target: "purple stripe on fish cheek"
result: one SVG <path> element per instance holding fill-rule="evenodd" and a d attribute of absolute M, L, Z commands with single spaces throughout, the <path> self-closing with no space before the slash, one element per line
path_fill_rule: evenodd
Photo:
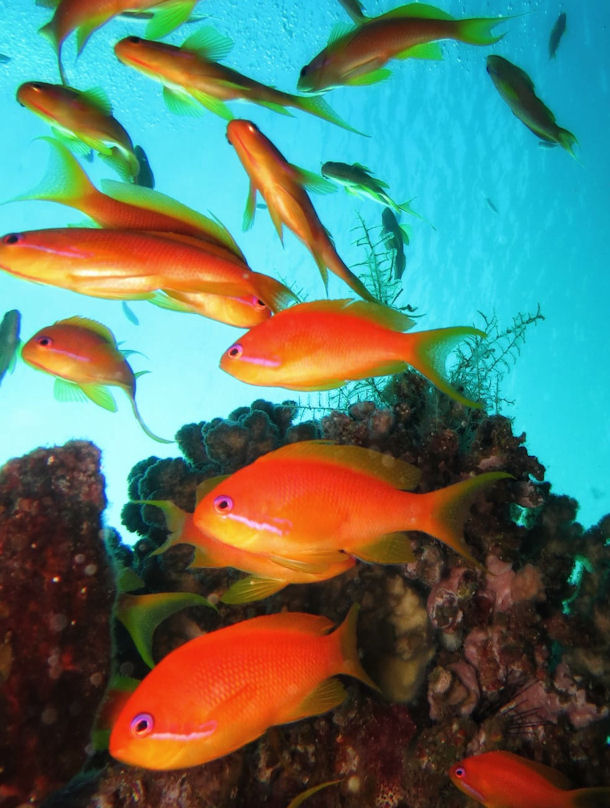
<path fill-rule="evenodd" d="M 210 720 L 199 725 L 190 732 L 185 733 L 175 732 L 153 732 L 152 737 L 159 740 L 172 740 L 182 742 L 201 740 L 209 737 L 214 734 L 218 727 L 218 722 L 214 720 Z"/>

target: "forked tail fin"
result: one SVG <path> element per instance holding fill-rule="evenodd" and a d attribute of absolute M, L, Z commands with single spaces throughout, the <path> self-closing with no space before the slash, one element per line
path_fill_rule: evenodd
<path fill-rule="evenodd" d="M 472 327 L 456 327 L 409 333 L 403 336 L 408 348 L 405 360 L 423 375 L 438 388 L 455 400 L 467 406 L 478 408 L 484 407 L 481 403 L 470 400 L 451 385 L 445 374 L 445 367 L 447 356 L 457 343 L 467 337 L 486 337 L 485 333 Z"/>
<path fill-rule="evenodd" d="M 469 516 L 470 508 L 480 491 L 498 480 L 512 478 L 511 474 L 501 471 L 484 473 L 438 490 L 423 494 L 404 494 L 409 498 L 411 529 L 420 530 L 433 536 L 452 548 L 474 565 L 482 569 L 483 565 L 474 558 L 464 540 L 463 535 L 464 524 Z M 412 514 L 416 509 L 417 517 Z"/>

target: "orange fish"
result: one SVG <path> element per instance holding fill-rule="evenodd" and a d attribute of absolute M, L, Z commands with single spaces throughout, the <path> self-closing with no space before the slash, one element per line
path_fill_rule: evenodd
<path fill-rule="evenodd" d="M 610 808 L 610 787 L 587 788 L 572 790 L 570 782 L 559 771 L 506 751 L 493 751 L 469 757 L 453 765 L 449 772 L 450 779 L 461 791 L 487 808 Z"/>
<path fill-rule="evenodd" d="M 319 582 L 336 576 L 355 565 L 356 561 L 352 556 L 345 555 L 320 572 L 312 573 L 279 565 L 267 556 L 229 545 L 203 532 L 195 525 L 192 513 L 183 511 L 171 502 L 152 500 L 146 503 L 160 508 L 164 513 L 169 533 L 167 540 L 150 555 L 161 554 L 173 546 L 184 543 L 193 546 L 195 550 L 194 558 L 190 565 L 192 569 L 230 567 L 251 574 L 236 582 L 225 592 L 221 599 L 224 603 L 243 603 L 262 599 L 278 592 L 290 584 Z M 198 499 L 218 484 L 219 478 L 203 481 L 197 489 Z"/>
<path fill-rule="evenodd" d="M 138 12 L 149 10 L 153 13 L 153 18 L 147 25 L 146 36 L 153 38 L 165 36 L 189 18 L 197 0 L 59 0 L 57 7 L 51 20 L 39 30 L 49 38 L 57 53 L 59 71 L 62 80 L 65 84 L 65 75 L 62 64 L 61 53 L 64 41 L 76 30 L 77 51 L 79 55 L 92 33 L 114 17 L 125 12 Z"/>
<path fill-rule="evenodd" d="M 457 20 L 442 10 L 424 3 L 412 3 L 391 10 L 379 16 L 366 18 L 354 27 L 333 32 L 326 47 L 308 64 L 302 68 L 298 82 L 299 91 L 318 92 L 342 85 L 364 85 L 381 81 L 390 75 L 390 71 L 383 67 L 390 59 L 422 58 L 427 59 L 442 59 L 442 54 L 436 40 L 451 39 L 477 45 L 490 45 L 503 38 L 492 34 L 493 27 L 507 18 L 478 18 Z"/>
<path fill-rule="evenodd" d="M 456 327 L 403 334 L 414 322 L 407 315 L 380 304 L 348 300 L 324 300 L 296 305 L 250 330 L 224 352 L 220 364 L 222 369 L 244 382 L 266 386 L 277 386 L 295 390 L 320 390 L 337 388 L 347 381 L 402 372 L 410 364 L 441 390 L 466 406 L 481 407 L 453 387 L 444 376 L 446 356 L 457 341 L 467 337 L 483 337 L 485 333 L 469 327 Z"/>
<path fill-rule="evenodd" d="M 138 178 L 140 167 L 131 138 L 121 124 L 113 117 L 110 103 L 102 90 L 80 91 L 70 87 L 40 82 L 26 82 L 17 89 L 17 101 L 50 124 L 56 135 L 72 148 L 87 153 L 92 149 L 115 169 L 123 179 L 134 181 Z"/>
<path fill-rule="evenodd" d="M 186 40 L 181 47 L 131 36 L 119 41 L 115 46 L 115 54 L 121 62 L 162 83 L 164 100 L 170 110 L 179 114 L 196 114 L 204 107 L 230 121 L 233 116 L 225 101 L 242 100 L 261 105 L 281 114 L 290 115 L 284 107 L 292 107 L 312 114 L 350 130 L 355 131 L 337 116 L 322 98 L 303 97 L 281 91 L 256 81 L 218 62 L 231 52 L 232 40 L 207 27 L 199 29 Z"/>
<path fill-rule="evenodd" d="M 6 234 L 0 241 L 0 268 L 17 276 L 40 283 L 49 284 L 96 297 L 127 300 L 144 299 L 171 308 L 171 303 L 158 294 L 156 290 L 187 295 L 200 292 L 237 298 L 253 297 L 274 311 L 293 299 L 293 295 L 283 284 L 268 276 L 254 272 L 225 247 L 177 234 L 89 228 L 59 228 Z"/>
<path fill-rule="evenodd" d="M 69 399 L 80 391 L 98 405 L 113 412 L 117 409 L 114 399 L 106 388 L 110 386 L 117 386 L 124 390 L 129 399 L 135 416 L 143 431 L 152 439 L 162 443 L 174 443 L 152 433 L 142 420 L 135 399 L 137 377 L 121 352 L 111 331 L 98 322 L 80 317 L 72 317 L 58 322 L 39 331 L 23 346 L 22 357 L 27 363 L 56 377 L 56 394 L 58 398 Z"/>
<path fill-rule="evenodd" d="M 342 685 L 335 677 L 337 673 L 354 676 L 372 687 L 376 687 L 361 666 L 356 645 L 357 607 L 353 606 L 343 624 L 332 633 L 333 622 L 322 616 L 288 612 L 257 617 L 206 634 L 184 644 L 169 654 L 148 674 L 125 704 L 112 730 L 109 747 L 110 754 L 122 762 L 150 769 L 167 770 L 199 765 L 228 754 L 262 735 L 271 726 L 295 721 L 330 710 L 342 702 L 346 694 Z"/>
<path fill-rule="evenodd" d="M 279 151 L 251 121 L 236 119 L 229 122 L 227 129 L 227 137 L 235 149 L 250 179 L 250 189 L 244 217 L 244 227 L 249 227 L 253 220 L 256 204 L 256 196 L 259 191 L 264 199 L 279 236 L 283 238 L 283 223 L 308 247 L 316 261 L 326 286 L 328 268 L 345 281 L 357 294 L 368 300 L 375 300 L 371 294 L 357 277 L 344 263 L 338 255 L 326 230 L 320 221 L 305 189 L 306 186 L 321 190 L 330 190 L 334 188 L 332 184 L 316 175 L 306 172 L 287 162 Z"/>
<path fill-rule="evenodd" d="M 314 573 L 342 560 L 345 553 L 376 563 L 406 563 L 414 557 L 403 531 L 422 531 L 439 539 L 476 565 L 463 538 L 463 525 L 469 515 L 469 507 L 480 490 L 509 475 L 502 472 L 484 473 L 439 490 L 421 494 L 410 493 L 401 489 L 415 486 L 420 475 L 417 469 L 388 455 L 354 446 L 338 446 L 321 441 L 306 441 L 288 445 L 264 455 L 219 483 L 199 501 L 194 513 L 194 522 L 198 529 L 226 543 L 251 552 L 265 554 L 279 565 Z"/>
<path fill-rule="evenodd" d="M 70 151 L 54 138 L 44 138 L 52 147 L 47 173 L 37 187 L 13 200 L 39 200 L 52 201 L 73 207 L 85 213 L 105 229 L 142 230 L 183 234 L 225 248 L 244 263 L 245 257 L 226 228 L 217 221 L 209 218 L 157 191 L 127 183 L 103 179 L 102 186 L 108 193 L 104 193 L 95 187 Z M 256 296 L 226 297 L 204 293 L 189 293 L 167 292 L 172 301 L 159 300 L 160 305 L 166 302 L 169 307 L 185 311 L 191 311 L 231 325 L 248 328 L 261 322 L 271 316 L 272 310 Z"/>

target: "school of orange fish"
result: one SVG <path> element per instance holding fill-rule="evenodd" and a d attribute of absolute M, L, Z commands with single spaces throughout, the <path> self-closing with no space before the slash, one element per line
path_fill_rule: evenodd
<path fill-rule="evenodd" d="M 21 278 L 103 298 L 146 301 L 176 311 L 191 312 L 248 330 L 223 353 L 219 367 L 245 383 L 305 391 L 335 389 L 347 381 L 397 373 L 409 364 L 447 395 L 467 406 L 481 406 L 452 387 L 445 375 L 445 357 L 460 338 L 485 335 L 466 326 L 407 333 L 414 323 L 406 314 L 379 303 L 338 254 L 309 197 L 308 190 L 327 190 L 333 180 L 396 211 L 416 212 L 391 200 L 384 184 L 359 164 L 326 163 L 320 176 L 293 166 L 251 120 L 234 119 L 227 103 L 238 99 L 285 113 L 288 106 L 354 132 L 319 95 L 335 86 L 372 84 L 388 78 L 390 59 L 441 59 L 439 40 L 452 39 L 474 45 L 490 45 L 502 38 L 493 29 L 509 17 L 459 19 L 423 2 L 401 6 L 376 17 L 366 17 L 357 0 L 340 0 L 353 22 L 332 34 L 327 46 L 300 71 L 297 95 L 266 86 L 221 63 L 232 49 L 230 39 L 203 25 L 179 47 L 156 41 L 191 18 L 197 0 L 60 0 L 43 31 L 56 50 L 61 84 L 28 81 L 17 89 L 17 101 L 51 125 L 49 170 L 39 185 L 18 199 L 50 200 L 82 210 L 98 226 L 10 232 L 0 241 L 0 268 Z M 195 546 L 194 567 L 233 567 L 246 573 L 222 598 L 228 604 L 264 598 L 292 583 L 312 583 L 338 575 L 361 560 L 382 564 L 408 562 L 412 555 L 404 531 L 425 531 L 479 566 L 463 540 L 463 525 L 473 500 L 482 489 L 510 474 L 490 472 L 424 495 L 410 492 L 419 482 L 419 470 L 395 458 L 362 448 L 309 440 L 282 447 L 229 476 L 205 481 L 199 488 L 193 515 L 161 501 L 170 535 L 157 554 L 180 542 Z M 153 769 L 168 769 L 199 765 L 241 747 L 275 725 L 317 714 L 338 705 L 346 694 L 336 674 L 348 674 L 376 688 L 359 663 L 357 646 L 355 605 L 337 630 L 326 617 L 297 613 L 270 614 L 223 628 L 186 643 L 165 657 L 127 698 L 113 725 L 108 749 L 120 761 Z M 183 114 L 200 105 L 228 120 L 226 133 L 251 181 L 243 228 L 251 226 L 260 193 L 280 238 L 285 225 L 308 247 L 325 283 L 330 269 L 360 297 L 297 303 L 291 290 L 274 278 L 251 270 L 233 236 L 219 223 L 148 187 L 146 157 L 113 115 L 109 101 L 100 90 L 85 92 L 68 86 L 62 55 L 63 42 L 75 32 L 79 54 L 95 30 L 120 13 L 147 18 L 146 38 L 128 36 L 115 44 L 115 55 L 123 63 L 160 83 L 168 109 Z M 22 348 L 23 360 L 55 376 L 58 397 L 86 396 L 109 411 L 117 408 L 108 387 L 123 388 L 141 427 L 151 438 L 164 442 L 143 423 L 136 401 L 136 377 L 108 327 L 76 315 L 39 330 Z M 498 751 L 459 762 L 449 773 L 454 784 L 485 806 L 592 806 L 607 797 L 607 789 L 568 791 L 555 772 Z M 542 141 L 572 151 L 577 139 L 557 124 L 525 72 L 501 56 L 488 56 L 487 72 L 515 115 Z M 106 180 L 95 188 L 75 156 L 94 152 L 124 180 Z M 551 35 L 551 57 L 565 28 L 565 14 Z M 295 806 L 328 783 L 314 786 L 294 801 Z"/>

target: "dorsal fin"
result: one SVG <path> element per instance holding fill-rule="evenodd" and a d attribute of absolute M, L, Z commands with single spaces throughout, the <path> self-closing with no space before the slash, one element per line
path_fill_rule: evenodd
<path fill-rule="evenodd" d="M 243 622 L 242 625 L 249 631 L 252 629 L 289 629 L 309 634 L 324 635 L 334 628 L 335 623 L 326 617 L 312 614 L 296 612 L 281 612 L 271 615 L 265 615 L 253 618 Z"/>
<path fill-rule="evenodd" d="M 335 312 L 339 314 L 349 314 L 395 331 L 403 332 L 412 328 L 415 324 L 414 320 L 402 312 L 388 306 L 363 300 L 340 299 L 322 300 L 301 304 L 300 308 L 304 311 L 306 306 L 308 311 L 314 311 Z"/>
<path fill-rule="evenodd" d="M 294 442 L 256 459 L 255 463 L 263 463 L 277 458 L 294 459 L 300 462 L 304 460 L 312 460 L 344 467 L 370 475 L 396 488 L 406 490 L 414 488 L 418 484 L 421 474 L 416 467 L 387 454 L 357 446 L 337 444 L 321 440 Z"/>
<path fill-rule="evenodd" d="M 96 87 L 85 91 L 81 91 L 80 94 L 93 106 L 99 111 L 106 115 L 112 115 L 112 105 L 105 91 L 100 87 Z"/>
<path fill-rule="evenodd" d="M 56 322 L 55 325 L 67 325 L 86 329 L 95 333 L 99 336 L 106 342 L 118 350 L 116 341 L 112 332 L 104 325 L 94 320 L 80 316 L 74 316 Z"/>
<path fill-rule="evenodd" d="M 197 228 L 208 238 L 226 247 L 243 260 L 243 254 L 227 229 L 216 217 L 210 218 L 158 191 L 129 183 L 106 179 L 101 181 L 101 186 L 104 192 L 115 200 L 163 214 L 183 222 L 190 227 Z"/>
<path fill-rule="evenodd" d="M 450 14 L 434 6 L 427 4 L 418 2 L 409 4 L 395 8 L 374 19 L 382 19 L 406 17 L 451 20 L 455 19 Z"/>
<path fill-rule="evenodd" d="M 327 47 L 331 46 L 339 40 L 348 35 L 358 30 L 358 26 L 354 26 L 346 22 L 340 22 L 335 24 L 331 30 L 327 43 Z"/>
<path fill-rule="evenodd" d="M 228 55 L 233 47 L 233 42 L 229 37 L 222 34 L 211 27 L 202 27 L 188 37 L 182 44 L 181 48 L 187 50 L 192 51 L 209 61 L 220 61 Z"/>

